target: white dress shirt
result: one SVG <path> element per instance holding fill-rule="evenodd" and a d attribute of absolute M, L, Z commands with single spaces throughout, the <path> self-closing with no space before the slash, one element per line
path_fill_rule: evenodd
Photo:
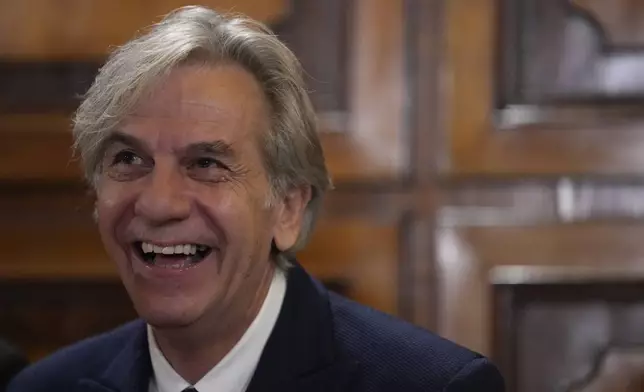
<path fill-rule="evenodd" d="M 278 318 L 286 290 L 286 277 L 284 272 L 278 268 L 275 273 L 265 300 L 258 314 L 247 330 L 238 342 L 224 358 L 193 386 L 199 392 L 244 392 L 250 382 L 266 343 Z M 149 392 L 180 392 L 191 385 L 182 378 L 171 366 L 161 352 L 154 337 L 152 328 L 148 325 L 148 341 L 153 373 L 149 386 Z"/>

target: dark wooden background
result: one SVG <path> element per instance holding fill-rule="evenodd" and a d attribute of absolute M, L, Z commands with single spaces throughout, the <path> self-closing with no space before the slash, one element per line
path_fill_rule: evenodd
<path fill-rule="evenodd" d="M 283 0 L 257 1 L 209 0 L 201 4 L 246 13 L 270 24 L 296 52 L 310 74 L 309 82 L 322 127 L 321 137 L 337 189 L 329 195 L 320 225 L 300 260 L 311 272 L 351 298 L 433 330 L 493 357 L 503 369 L 512 391 L 641 391 L 644 374 L 644 295 L 644 36 L 644 0 Z M 77 162 L 70 159 L 69 116 L 108 50 L 183 2 L 176 0 L 130 2 L 125 0 L 27 0 L 0 3 L 0 247 L 0 333 L 36 359 L 59 347 L 135 317 L 112 265 L 104 254 L 91 219 L 91 197 L 80 180 Z"/>

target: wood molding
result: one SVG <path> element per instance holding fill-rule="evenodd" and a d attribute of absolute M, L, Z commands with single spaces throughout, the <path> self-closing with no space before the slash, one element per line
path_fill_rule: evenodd
<path fill-rule="evenodd" d="M 601 38 L 602 47 L 605 52 L 626 51 L 642 51 L 644 48 L 644 30 L 642 30 L 641 21 L 644 17 L 644 9 L 640 3 L 627 0 L 616 0 L 607 3 L 601 0 L 568 0 L 575 11 L 583 17 L 588 19 L 588 23 L 594 27 Z"/>
<path fill-rule="evenodd" d="M 500 90 L 511 91 L 508 86 L 500 87 L 496 84 L 501 77 L 498 70 L 503 61 L 501 54 L 506 48 L 500 47 L 499 30 L 502 15 L 501 2 L 496 0 L 484 0 L 473 2 L 466 0 L 446 0 L 445 42 L 444 59 L 441 71 L 444 81 L 441 91 L 442 102 L 441 111 L 446 114 L 440 125 L 447 140 L 447 158 L 440 167 L 441 174 L 450 177 L 484 175 L 516 176 L 525 175 L 583 175 L 588 174 L 640 176 L 644 174 L 644 160 L 640 152 L 644 149 L 643 117 L 604 117 L 601 105 L 592 121 L 564 121 L 558 116 L 526 121 L 526 114 L 522 114 L 522 125 L 508 129 L 503 118 L 509 114 L 497 111 L 504 102 L 499 102 L 494 98 Z M 619 97 L 607 100 L 609 105 L 620 105 Z M 508 0 L 503 3 L 513 4 L 513 0 Z"/>
<path fill-rule="evenodd" d="M 193 5 L 194 2 L 182 0 L 156 0 L 132 2 L 128 0 L 96 0 L 88 2 L 83 0 L 72 0 L 62 3 L 55 0 L 23 0 L 19 2 L 0 2 L 0 57 L 23 61 L 71 60 L 104 57 L 112 45 L 121 45 L 142 29 L 161 19 L 162 16 L 179 7 Z M 233 12 L 245 14 L 262 22 L 269 23 L 283 19 L 290 11 L 291 5 L 289 0 L 264 0 L 260 2 L 252 0 L 205 0 L 198 3 L 225 12 Z"/>
<path fill-rule="evenodd" d="M 536 266 L 556 266 L 582 269 L 592 267 L 601 268 L 610 265 L 622 268 L 620 272 L 637 271 L 643 260 L 644 246 L 641 239 L 644 234 L 644 225 L 638 224 L 600 223 L 511 227 L 479 227 L 461 228 L 439 227 L 436 232 L 437 250 L 438 307 L 439 331 L 444 335 L 466 346 L 487 354 L 492 354 L 493 302 L 492 294 L 495 276 L 499 274 L 497 267 L 506 266 L 520 266 L 524 268 Z"/>
<path fill-rule="evenodd" d="M 525 283 L 516 280 L 506 281 L 495 284 L 493 289 L 494 307 L 494 349 L 493 358 L 500 368 L 505 377 L 508 390 L 533 391 L 553 390 L 570 391 L 638 391 L 644 370 L 642 366 L 642 340 L 638 330 L 642 319 L 642 273 L 635 280 L 624 267 L 621 275 L 614 273 L 604 277 L 599 273 L 590 276 L 582 267 L 577 275 L 572 267 L 549 267 L 550 276 L 546 276 L 532 270 L 541 268 L 527 267 L 529 271 L 539 274 L 539 280 L 528 279 Z M 557 275 L 557 268 L 563 274 Z"/>
<path fill-rule="evenodd" d="M 644 387 L 644 347 L 640 346 L 608 347 L 600 353 L 592 370 L 584 379 L 572 383 L 565 392 L 604 392 L 613 391 L 636 392 L 641 391 Z"/>

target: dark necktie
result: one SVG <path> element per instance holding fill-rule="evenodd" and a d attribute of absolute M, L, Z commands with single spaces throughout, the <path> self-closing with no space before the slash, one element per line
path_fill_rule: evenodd
<path fill-rule="evenodd" d="M 182 392 L 198 392 L 195 388 L 191 387 L 187 387 L 189 388 L 185 388 Z"/>

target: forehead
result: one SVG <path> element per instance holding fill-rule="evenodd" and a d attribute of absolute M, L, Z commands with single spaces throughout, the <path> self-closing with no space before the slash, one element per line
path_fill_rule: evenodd
<path fill-rule="evenodd" d="M 174 70 L 151 90 L 135 107 L 131 115 L 124 120 L 123 132 L 145 139 L 152 143 L 170 144 L 204 138 L 234 141 L 265 131 L 269 125 L 269 113 L 265 97 L 259 84 L 253 76 L 241 66 L 229 62 L 215 66 L 185 65 Z"/>

